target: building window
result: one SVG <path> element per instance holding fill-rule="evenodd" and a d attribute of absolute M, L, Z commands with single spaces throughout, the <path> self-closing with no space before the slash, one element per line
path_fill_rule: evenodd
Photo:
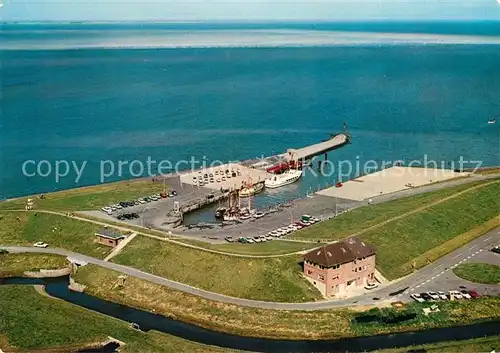
<path fill-rule="evenodd" d="M 310 275 L 312 274 L 312 271 L 311 270 L 307 270 L 307 274 Z"/>
<path fill-rule="evenodd" d="M 334 280 L 339 279 L 339 276 L 336 276 L 332 278 Z"/>
<path fill-rule="evenodd" d="M 324 280 L 324 276 L 323 275 L 319 275 L 319 279 L 322 280 Z"/>

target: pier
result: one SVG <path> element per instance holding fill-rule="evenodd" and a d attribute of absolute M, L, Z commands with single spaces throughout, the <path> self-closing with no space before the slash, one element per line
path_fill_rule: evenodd
<path fill-rule="evenodd" d="M 319 155 L 323 154 L 349 143 L 349 135 L 345 133 L 341 133 L 336 135 L 332 138 L 326 141 L 298 149 L 289 149 L 284 156 L 287 161 L 307 160 Z"/>

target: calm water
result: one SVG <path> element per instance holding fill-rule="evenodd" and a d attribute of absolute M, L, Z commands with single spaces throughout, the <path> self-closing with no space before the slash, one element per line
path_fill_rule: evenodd
<path fill-rule="evenodd" d="M 500 26 L 496 22 L 453 25 L 438 24 L 358 25 L 352 28 L 323 24 L 320 33 L 343 30 L 342 38 L 352 44 L 306 46 L 284 47 L 283 36 L 315 27 L 261 28 L 263 45 L 259 47 L 259 26 L 239 28 L 207 28 L 130 27 L 76 26 L 8 26 L 1 33 L 2 89 L 0 198 L 100 183 L 100 160 L 139 160 L 145 164 L 147 159 L 179 161 L 193 156 L 198 159 L 237 160 L 276 153 L 324 140 L 330 132 L 340 131 L 345 120 L 353 137 L 352 144 L 329 154 L 329 160 L 390 160 L 435 159 L 448 165 L 462 156 L 467 160 L 482 160 L 485 165 L 500 165 L 500 124 L 488 125 L 486 120 L 500 113 L 500 46 L 494 43 L 500 39 Z M 400 38 L 397 45 L 382 41 L 366 44 L 371 37 L 365 32 L 384 32 L 405 33 L 405 28 L 419 36 L 432 33 L 445 41 L 465 34 L 479 36 L 481 45 L 455 44 L 407 44 Z M 71 161 L 87 164 L 77 184 L 74 170 L 57 182 L 54 175 L 29 177 L 23 176 L 22 165 L 25 160 Z M 109 49 L 110 43 L 132 38 L 134 42 L 162 46 L 173 39 L 178 44 L 184 36 L 193 48 Z M 317 178 L 309 176 L 287 192 L 298 195 L 336 180 L 334 176 Z M 195 40 L 198 32 L 209 39 L 221 48 L 200 48 Z M 280 30 L 280 38 L 271 48 L 267 45 L 275 30 Z M 116 174 L 105 181 L 131 177 L 126 166 L 121 176 Z M 237 47 L 240 39 L 247 44 L 249 34 L 254 48 Z M 363 31 L 364 40 L 350 35 Z M 93 48 L 80 49 L 89 42 Z M 308 36 L 300 32 L 298 41 Z"/>

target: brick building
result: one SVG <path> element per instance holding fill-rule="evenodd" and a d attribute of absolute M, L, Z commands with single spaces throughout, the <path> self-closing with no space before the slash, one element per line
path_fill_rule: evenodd
<path fill-rule="evenodd" d="M 340 242 L 329 244 L 308 253 L 304 256 L 304 276 L 326 297 L 338 295 L 344 295 L 353 289 L 364 286 L 375 281 L 374 275 L 375 267 L 375 248 L 365 243 L 358 238 L 354 237 Z"/>
<path fill-rule="evenodd" d="M 106 228 L 102 228 L 97 232 L 95 234 L 95 241 L 98 243 L 108 246 L 112 247 L 116 247 L 124 238 L 125 240 L 125 236 L 119 233 Z"/>

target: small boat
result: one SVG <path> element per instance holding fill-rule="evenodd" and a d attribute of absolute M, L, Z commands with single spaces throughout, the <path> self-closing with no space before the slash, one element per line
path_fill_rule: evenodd
<path fill-rule="evenodd" d="M 266 214 L 262 212 L 258 212 L 254 214 L 253 217 L 257 219 L 261 218 Z"/>
<path fill-rule="evenodd" d="M 242 215 L 238 218 L 241 220 L 246 220 L 251 218 L 252 217 L 248 214 L 243 214 L 245 215 Z"/>
<path fill-rule="evenodd" d="M 488 120 L 488 124 L 496 124 L 496 119 L 492 118 L 494 119 L 490 119 Z"/>
<path fill-rule="evenodd" d="M 302 176 L 303 172 L 300 170 L 291 169 L 281 174 L 275 175 L 265 181 L 265 186 L 269 188 L 276 188 L 290 184 L 296 181 Z"/>
<path fill-rule="evenodd" d="M 239 195 L 239 197 L 249 197 L 261 192 L 264 188 L 264 184 L 263 183 L 259 183 L 248 187 L 246 187 L 240 190 Z"/>
<path fill-rule="evenodd" d="M 219 219 L 223 218 L 224 215 L 227 210 L 227 208 L 225 207 L 218 207 L 215 211 L 215 217 Z"/>

